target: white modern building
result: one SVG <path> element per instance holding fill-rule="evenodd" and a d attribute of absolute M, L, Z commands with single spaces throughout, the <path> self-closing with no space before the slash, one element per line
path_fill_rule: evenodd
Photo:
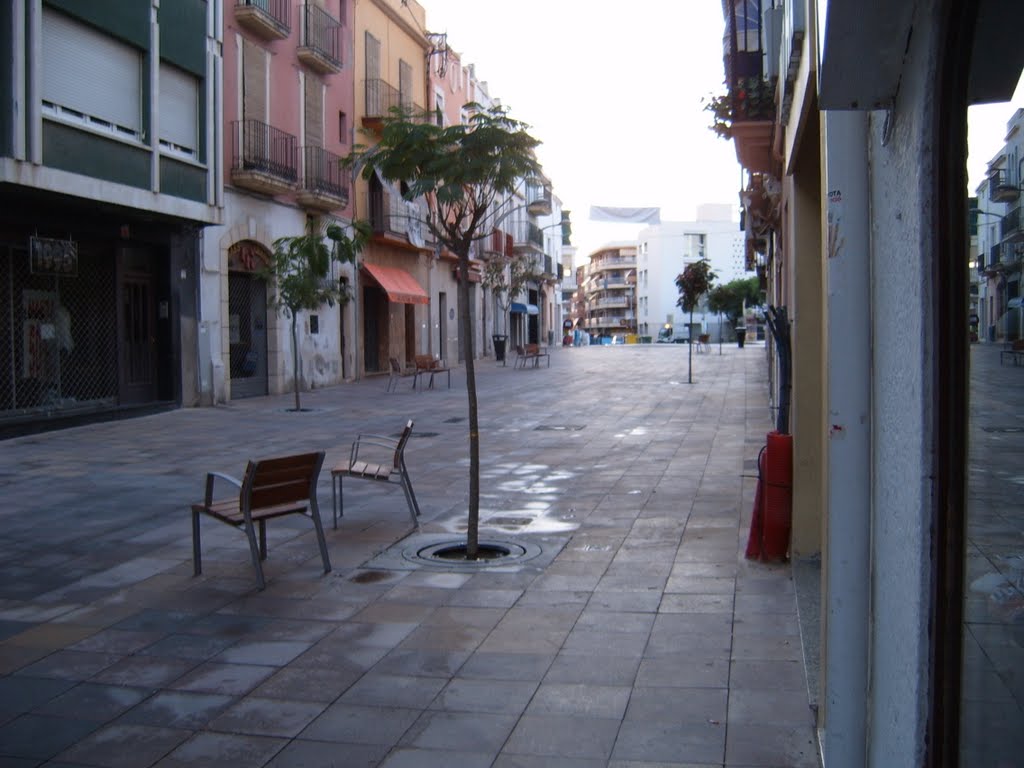
<path fill-rule="evenodd" d="M 678 306 L 679 293 L 675 280 L 688 264 L 704 259 L 708 260 L 719 284 L 750 276 L 744 268 L 744 233 L 740 231 L 738 221 L 732 220 L 732 207 L 728 205 L 704 205 L 698 207 L 696 222 L 666 222 L 645 228 L 637 236 L 637 280 L 636 287 L 638 334 L 655 338 L 668 325 L 676 336 L 689 320 Z M 718 326 L 714 319 L 697 310 L 692 321 L 717 338 Z"/>

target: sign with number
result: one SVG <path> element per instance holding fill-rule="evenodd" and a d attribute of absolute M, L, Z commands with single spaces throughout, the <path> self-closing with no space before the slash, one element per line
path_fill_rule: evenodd
<path fill-rule="evenodd" d="M 30 270 L 32 274 L 64 276 L 69 277 L 77 276 L 78 265 L 77 242 L 69 240 L 34 237 L 30 238 Z"/>

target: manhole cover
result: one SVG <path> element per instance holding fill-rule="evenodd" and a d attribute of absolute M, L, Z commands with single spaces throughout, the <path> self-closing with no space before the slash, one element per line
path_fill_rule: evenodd
<path fill-rule="evenodd" d="M 542 425 L 535 427 L 535 431 L 581 431 L 585 427 L 582 425 Z"/>

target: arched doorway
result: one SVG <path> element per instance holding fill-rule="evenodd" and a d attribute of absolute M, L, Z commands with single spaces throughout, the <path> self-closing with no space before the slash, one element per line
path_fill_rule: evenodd
<path fill-rule="evenodd" d="M 228 248 L 228 326 L 230 391 L 233 399 L 268 395 L 267 296 L 267 282 L 259 273 L 268 262 L 269 254 L 261 244 L 251 241 L 241 241 Z"/>

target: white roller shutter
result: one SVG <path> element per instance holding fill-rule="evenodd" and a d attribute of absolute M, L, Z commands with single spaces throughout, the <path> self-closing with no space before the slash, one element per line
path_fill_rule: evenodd
<path fill-rule="evenodd" d="M 142 59 L 141 52 L 45 6 L 42 17 L 42 53 L 41 60 L 42 100 L 56 106 L 141 135 L 141 81 Z"/>
<path fill-rule="evenodd" d="M 198 109 L 199 87 L 198 80 L 190 74 L 165 62 L 161 62 L 159 84 L 160 91 L 159 104 L 160 140 L 162 144 L 169 144 L 176 148 L 195 155 L 198 147 Z"/>

